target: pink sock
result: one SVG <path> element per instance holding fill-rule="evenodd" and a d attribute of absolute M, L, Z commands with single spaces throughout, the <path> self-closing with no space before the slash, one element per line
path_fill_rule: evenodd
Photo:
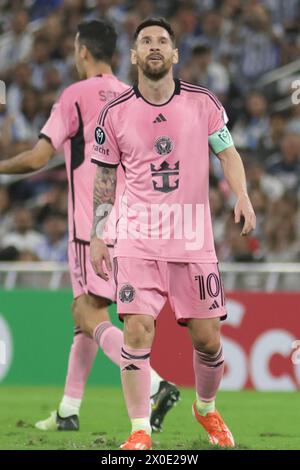
<path fill-rule="evenodd" d="M 124 344 L 121 354 L 121 377 L 125 401 L 130 419 L 143 418 L 149 417 L 150 413 L 150 355 L 151 349 L 133 349 L 125 345 Z"/>
<path fill-rule="evenodd" d="M 94 340 L 85 336 L 80 330 L 75 330 L 75 333 L 72 346 L 70 350 L 68 368 L 64 394 L 73 398 L 82 399 L 86 381 L 96 356 L 98 349 L 98 347 Z"/>
<path fill-rule="evenodd" d="M 112 322 L 106 321 L 99 324 L 95 329 L 93 333 L 94 339 L 98 345 L 103 351 L 108 358 L 117 365 L 120 366 L 120 360 L 121 350 L 123 343 L 123 331 L 122 331 L 110 323 Z"/>
<path fill-rule="evenodd" d="M 195 350 L 194 351 L 193 359 L 195 376 L 196 388 L 197 394 L 200 400 L 205 401 L 212 401 L 214 400 L 222 378 L 224 369 L 224 359 L 222 347 L 221 345 L 219 351 L 214 355 L 212 355 Z"/>

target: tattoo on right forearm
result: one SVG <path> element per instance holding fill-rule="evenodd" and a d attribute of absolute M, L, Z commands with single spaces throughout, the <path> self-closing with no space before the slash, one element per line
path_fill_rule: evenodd
<path fill-rule="evenodd" d="M 93 200 L 93 222 L 91 234 L 91 238 L 96 235 L 100 238 L 103 233 L 105 225 L 113 207 L 115 201 L 116 183 L 116 173 L 117 169 L 114 167 L 108 168 L 99 166 L 96 173 L 94 185 Z"/>

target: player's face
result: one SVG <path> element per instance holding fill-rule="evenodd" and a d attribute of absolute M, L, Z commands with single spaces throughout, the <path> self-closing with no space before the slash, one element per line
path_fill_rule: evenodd
<path fill-rule="evenodd" d="M 131 52 L 131 58 L 132 64 L 137 65 L 140 71 L 148 78 L 152 80 L 159 80 L 165 76 L 169 72 L 172 67 L 172 65 L 178 63 L 178 50 L 174 48 L 173 44 L 168 32 L 163 28 L 159 26 L 150 26 L 141 30 L 136 41 L 135 48 Z"/>
<path fill-rule="evenodd" d="M 76 68 L 80 79 L 85 79 L 86 77 L 86 72 L 84 66 L 84 61 L 83 52 L 82 48 L 85 47 L 81 45 L 79 41 L 79 36 L 77 33 L 74 43 L 74 56 Z"/>

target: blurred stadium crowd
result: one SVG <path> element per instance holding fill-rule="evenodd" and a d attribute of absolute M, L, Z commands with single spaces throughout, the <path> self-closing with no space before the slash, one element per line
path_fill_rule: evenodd
<path fill-rule="evenodd" d="M 112 20 L 119 32 L 118 49 L 113 68 L 119 78 L 130 84 L 136 79 L 130 66 L 129 55 L 132 33 L 139 22 L 147 16 L 164 16 L 169 19 L 177 35 L 181 61 L 175 72 L 177 76 L 193 83 L 208 87 L 216 93 L 226 108 L 234 141 L 242 156 L 246 167 L 250 196 L 258 217 L 257 230 L 249 237 L 240 237 L 240 227 L 233 223 L 233 201 L 216 158 L 211 159 L 211 187 L 210 196 L 218 257 L 222 261 L 300 261 L 300 190 L 300 105 L 291 105 L 282 110 L 273 110 L 273 95 L 267 96 L 258 86 L 261 75 L 300 58 L 300 0 L 197 0 L 191 1 L 172 0 L 0 0 L 0 78 L 7 84 L 7 106 L 0 105 L 0 159 L 9 157 L 32 146 L 55 101 L 62 89 L 77 79 L 73 58 L 73 43 L 79 21 L 106 16 Z M 65 170 L 63 166 L 14 182 L 0 177 L 0 260 L 42 260 L 65 261 L 67 257 L 67 195 Z"/>

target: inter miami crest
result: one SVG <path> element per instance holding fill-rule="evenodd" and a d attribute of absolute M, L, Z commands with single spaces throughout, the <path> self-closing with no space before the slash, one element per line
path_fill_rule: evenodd
<path fill-rule="evenodd" d="M 96 141 L 98 145 L 100 145 L 104 144 L 106 137 L 104 132 L 102 128 L 100 127 L 96 127 L 95 132 L 95 141 Z"/>
<path fill-rule="evenodd" d="M 162 136 L 155 140 L 154 147 L 156 151 L 159 155 L 166 155 L 172 152 L 174 146 L 172 141 L 169 137 L 165 136 Z"/>
<path fill-rule="evenodd" d="M 119 298 L 121 302 L 125 303 L 129 303 L 133 301 L 135 296 L 135 291 L 133 287 L 129 284 L 125 284 L 120 290 L 119 293 Z"/>

